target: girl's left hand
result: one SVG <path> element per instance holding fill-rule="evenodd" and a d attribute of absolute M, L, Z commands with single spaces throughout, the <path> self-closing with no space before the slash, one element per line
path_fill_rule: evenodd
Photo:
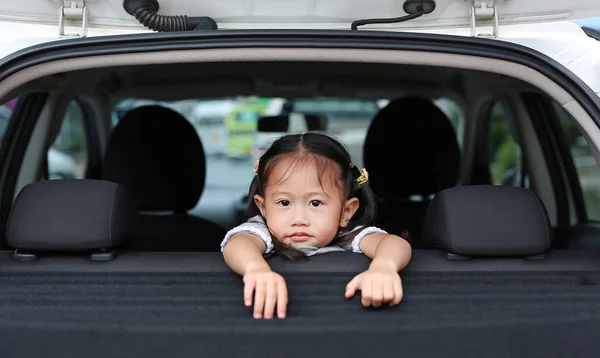
<path fill-rule="evenodd" d="M 362 301 L 363 306 L 367 307 L 371 306 L 376 307 L 380 307 L 383 303 L 387 303 L 391 306 L 399 304 L 402 299 L 403 295 L 401 280 L 399 274 L 395 270 L 385 267 L 370 267 L 368 270 L 354 277 L 347 285 L 346 289 L 345 298 L 351 298 L 355 294 L 357 290 L 361 290 L 362 294 Z"/>

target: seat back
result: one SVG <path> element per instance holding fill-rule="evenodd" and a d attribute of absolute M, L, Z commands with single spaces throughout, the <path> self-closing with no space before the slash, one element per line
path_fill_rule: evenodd
<path fill-rule="evenodd" d="M 197 204 L 204 189 L 206 170 L 203 146 L 194 128 L 183 116 L 172 110 L 161 106 L 152 105 L 137 108 L 125 114 L 111 134 L 106 153 L 104 179 L 121 184 L 131 192 L 136 199 L 141 214 L 138 235 L 128 245 L 129 249 L 149 251 L 217 251 L 225 230 L 216 224 L 206 220 L 188 215 L 187 212 Z"/>
<path fill-rule="evenodd" d="M 455 132 L 447 116 L 430 100 L 418 97 L 404 97 L 391 102 L 376 115 L 369 128 L 364 147 L 364 164 L 370 175 L 370 185 L 380 201 L 378 225 L 390 232 L 400 235 L 405 230 L 409 231 L 412 245 L 417 248 L 422 246 L 419 240 L 421 227 L 425 212 L 431 199 L 438 191 L 455 186 L 459 179 L 460 150 Z"/>

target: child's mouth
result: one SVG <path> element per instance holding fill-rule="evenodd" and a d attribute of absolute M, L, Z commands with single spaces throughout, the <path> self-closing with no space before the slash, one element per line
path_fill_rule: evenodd
<path fill-rule="evenodd" d="M 304 242 L 310 239 L 311 237 L 308 233 L 302 232 L 296 232 L 289 236 L 290 239 L 294 242 Z"/>

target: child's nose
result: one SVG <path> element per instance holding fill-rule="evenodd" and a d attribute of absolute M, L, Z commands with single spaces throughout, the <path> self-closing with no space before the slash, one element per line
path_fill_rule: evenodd
<path fill-rule="evenodd" d="M 308 223 L 306 212 L 307 211 L 302 208 L 298 208 L 294 211 L 293 224 L 294 225 L 296 226 L 301 225 L 307 225 Z"/>

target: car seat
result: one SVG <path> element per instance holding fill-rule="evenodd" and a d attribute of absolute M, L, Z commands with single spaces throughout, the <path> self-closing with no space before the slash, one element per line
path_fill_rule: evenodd
<path fill-rule="evenodd" d="M 220 243 L 226 233 L 225 229 L 210 221 L 189 215 L 186 213 L 196 205 L 204 189 L 206 172 L 205 156 L 202 144 L 193 126 L 183 116 L 172 110 L 158 105 L 151 105 L 136 108 L 126 113 L 121 121 L 116 125 L 111 134 L 105 156 L 104 179 L 121 184 L 131 192 L 137 201 L 140 214 L 137 235 L 127 245 L 128 249 L 143 251 L 219 251 Z"/>
<path fill-rule="evenodd" d="M 455 186 L 459 179 L 460 151 L 455 132 L 447 116 L 429 99 L 418 97 L 404 97 L 392 101 L 375 116 L 368 130 L 364 147 L 364 163 L 369 175 L 370 185 L 379 199 L 378 225 L 389 232 L 399 235 L 405 230 L 409 232 L 411 244 L 416 248 L 423 248 L 419 240 L 423 220 L 430 201 L 438 191 Z"/>

